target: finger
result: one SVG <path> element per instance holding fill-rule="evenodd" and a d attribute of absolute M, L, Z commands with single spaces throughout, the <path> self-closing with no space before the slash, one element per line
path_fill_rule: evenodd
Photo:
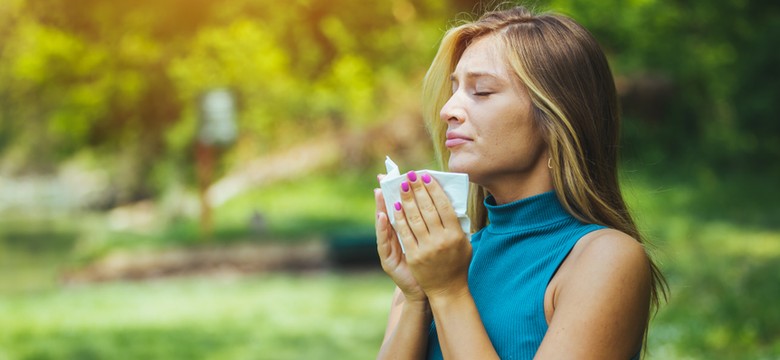
<path fill-rule="evenodd" d="M 392 255 L 395 249 L 393 245 L 395 236 L 392 226 L 390 226 L 388 217 L 384 205 L 384 200 L 380 189 L 374 189 L 375 200 L 377 204 L 375 227 L 377 243 L 377 248 L 380 258 L 384 259 Z"/>
<path fill-rule="evenodd" d="M 438 182 L 433 177 L 428 174 L 423 174 L 421 180 L 438 212 L 442 224 L 445 228 L 456 227 L 460 227 L 460 223 L 452 203 Z"/>
<path fill-rule="evenodd" d="M 375 198 L 375 202 L 377 218 L 379 219 L 380 214 L 383 215 L 386 223 L 386 230 L 390 239 L 395 240 L 396 238 L 395 232 L 393 228 L 390 224 L 389 216 L 387 213 L 387 209 L 382 191 L 378 188 L 374 189 Z"/>
<path fill-rule="evenodd" d="M 376 188 L 374 189 L 375 201 L 375 206 L 377 221 L 381 220 L 380 219 L 380 215 L 384 215 L 385 218 L 389 218 L 385 204 L 385 201 L 381 189 Z M 392 227 L 390 225 L 388 230 L 386 226 L 384 229 L 385 231 L 389 230 L 392 231 Z M 381 225 L 378 222 L 377 225 Z"/>
<path fill-rule="evenodd" d="M 380 259 L 384 263 L 385 260 L 398 255 L 402 253 L 402 250 L 392 227 L 386 214 L 384 213 L 377 213 L 376 227 L 377 249 Z"/>
<path fill-rule="evenodd" d="M 412 230 L 409 226 L 407 218 L 405 214 L 405 210 L 400 202 L 395 202 L 394 207 L 395 231 L 402 243 L 405 250 L 406 250 L 407 256 L 417 250 L 418 242 Z"/>
<path fill-rule="evenodd" d="M 411 186 L 408 181 L 404 181 L 401 185 L 401 201 L 406 219 L 407 224 L 414 234 L 418 241 L 426 238 L 429 233 L 429 231 L 416 202 L 414 194 L 411 189 Z"/>
<path fill-rule="evenodd" d="M 385 213 L 387 212 L 385 204 L 384 196 L 383 195 L 381 189 L 376 188 L 374 189 L 375 201 L 376 207 L 375 208 L 377 213 L 381 213 L 379 212 Z"/>
<path fill-rule="evenodd" d="M 376 213 L 375 228 L 377 251 L 381 261 L 383 261 L 390 256 L 392 250 L 389 246 L 386 235 L 387 233 L 384 221 L 380 217 L 384 214 L 380 213 Z"/>
<path fill-rule="evenodd" d="M 412 171 L 406 174 L 410 184 L 410 190 L 413 195 L 419 211 L 429 232 L 433 233 L 443 228 L 439 213 L 421 178 L 414 172 Z M 427 176 L 427 180 L 431 178 L 428 174 L 423 174 L 423 176 Z"/>

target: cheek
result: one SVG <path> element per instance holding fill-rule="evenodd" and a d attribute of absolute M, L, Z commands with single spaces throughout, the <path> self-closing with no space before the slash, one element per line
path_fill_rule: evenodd
<path fill-rule="evenodd" d="M 541 137 L 539 132 L 529 122 L 519 122 L 521 123 L 508 124 L 498 127 L 494 127 L 490 135 L 492 140 L 489 146 L 491 149 L 490 154 L 498 157 L 502 159 L 513 158 L 516 160 L 527 157 L 536 155 L 540 149 L 544 147 L 544 142 Z"/>
<path fill-rule="evenodd" d="M 518 125 L 514 124 L 502 123 L 504 124 L 498 124 L 487 131 L 487 141 L 486 142 L 491 149 L 500 150 L 504 152 L 511 149 L 516 149 L 521 145 L 527 141 L 527 137 L 523 130 Z"/>

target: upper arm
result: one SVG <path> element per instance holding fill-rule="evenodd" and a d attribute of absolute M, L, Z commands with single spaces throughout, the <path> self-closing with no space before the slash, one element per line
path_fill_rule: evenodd
<path fill-rule="evenodd" d="M 566 260 L 573 261 L 566 274 L 557 286 L 555 293 L 554 310 L 547 332 L 537 354 L 537 358 L 616 359 L 628 359 L 635 355 L 641 345 L 649 314 L 651 275 L 649 259 L 642 245 L 629 236 L 616 230 L 599 230 L 597 235 L 587 241 L 575 257 Z"/>

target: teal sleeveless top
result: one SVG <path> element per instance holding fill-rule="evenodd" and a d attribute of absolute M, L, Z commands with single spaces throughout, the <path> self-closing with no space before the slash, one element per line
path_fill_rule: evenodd
<path fill-rule="evenodd" d="M 537 351 L 548 328 L 544 313 L 544 295 L 549 282 L 578 240 L 588 233 L 605 226 L 582 223 L 565 211 L 554 192 L 547 192 L 504 205 L 497 205 L 491 195 L 484 201 L 488 212 L 489 225 L 472 235 L 473 255 L 468 275 L 468 284 L 481 318 L 491 342 L 501 359 L 532 359 Z M 427 359 L 443 359 L 434 320 L 430 327 Z"/>

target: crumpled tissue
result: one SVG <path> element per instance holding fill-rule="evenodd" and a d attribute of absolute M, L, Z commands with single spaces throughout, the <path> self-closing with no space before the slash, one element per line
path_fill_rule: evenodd
<path fill-rule="evenodd" d="M 462 229 L 466 234 L 470 234 L 470 220 L 467 214 L 469 184 L 468 175 L 463 173 L 457 173 L 436 171 L 424 169 L 415 171 L 420 176 L 423 174 L 428 174 L 436 180 L 441 186 L 451 202 L 460 223 Z M 407 180 L 406 174 L 401 174 L 397 165 L 387 156 L 385 162 L 387 174 L 380 182 L 380 186 L 384 198 L 387 214 L 391 224 L 395 229 L 394 208 L 394 204 L 401 201 L 401 183 Z"/>

